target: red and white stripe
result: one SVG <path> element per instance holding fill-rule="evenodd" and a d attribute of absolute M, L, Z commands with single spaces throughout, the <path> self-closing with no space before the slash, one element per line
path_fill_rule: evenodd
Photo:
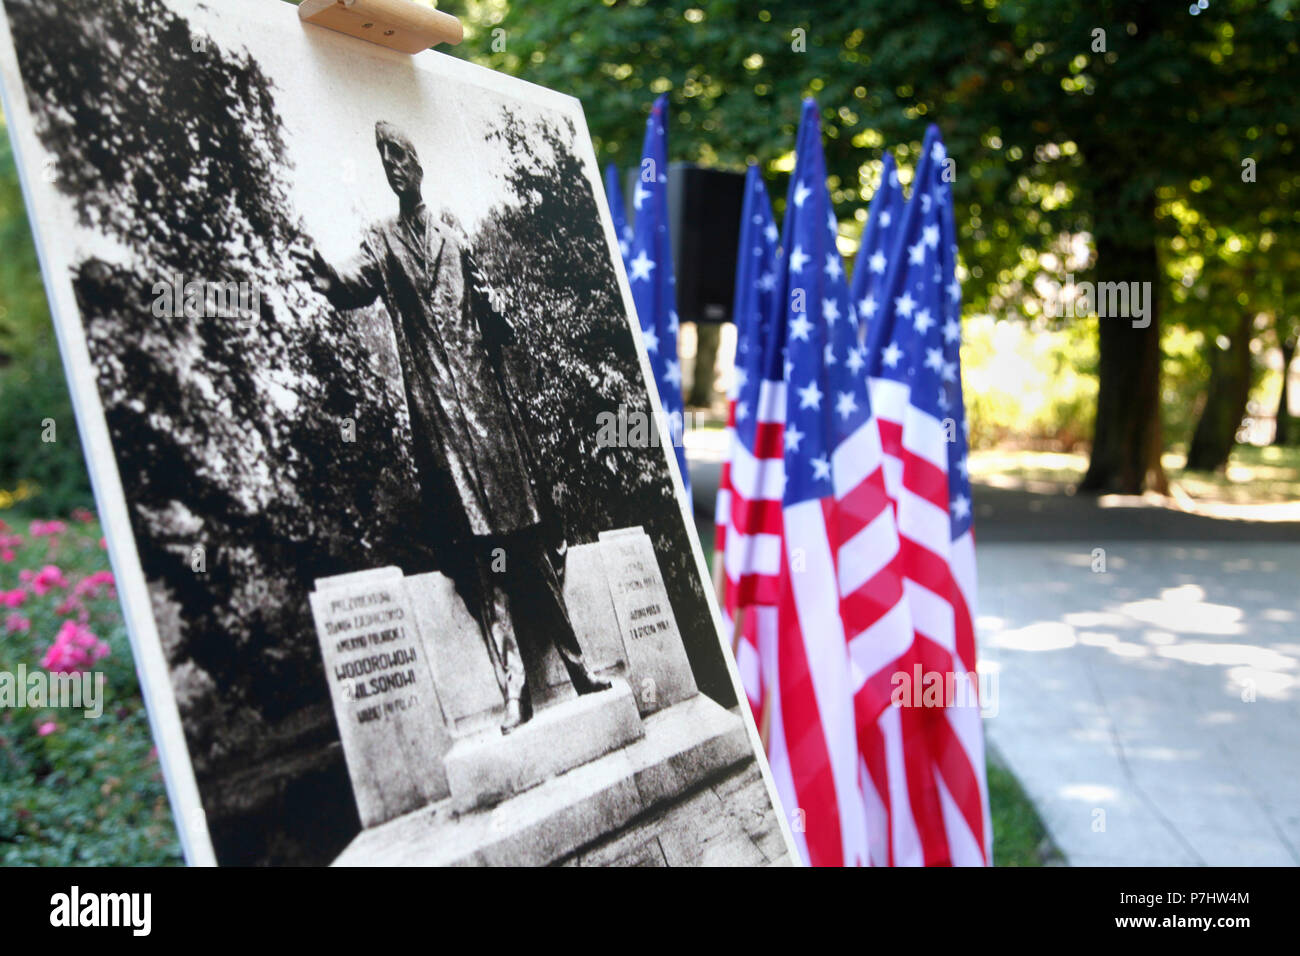
<path fill-rule="evenodd" d="M 982 724 L 974 687 L 968 682 L 976 667 L 974 542 L 970 532 L 951 540 L 947 448 L 943 423 L 910 403 L 906 384 L 875 378 L 870 382 L 872 407 L 879 419 L 886 487 L 896 512 L 903 583 L 916 640 L 908 663 L 957 682 L 960 696 L 943 708 L 901 707 L 882 724 L 877 751 L 888 753 L 892 733 L 902 742 L 905 781 L 895 780 L 893 764 L 884 788 L 892 796 L 905 786 L 917 837 L 895 833 L 890 853 L 900 862 L 923 862 L 929 865 L 987 865 L 991 859 L 991 837 Z"/>
<path fill-rule="evenodd" d="M 736 629 L 732 641 L 745 690 L 756 719 L 761 721 L 770 673 L 771 654 L 764 655 L 760 649 L 762 627 L 745 609 L 777 606 L 782 530 L 781 498 L 784 486 L 783 443 L 786 387 L 783 382 L 764 380 L 759 387 L 758 407 L 747 411 L 758 418 L 754 447 L 748 447 L 735 429 L 735 399 L 731 400 L 728 425 L 730 454 L 721 474 L 715 514 L 715 561 L 722 561 L 723 579 L 722 611 L 727 626 Z M 768 639 L 775 642 L 774 629 Z"/>

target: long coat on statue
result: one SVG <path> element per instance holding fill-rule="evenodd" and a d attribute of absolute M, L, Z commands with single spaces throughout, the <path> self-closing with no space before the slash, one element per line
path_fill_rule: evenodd
<path fill-rule="evenodd" d="M 409 217 L 398 217 L 373 225 L 367 232 L 357 259 L 338 273 L 339 282 L 329 299 L 340 309 L 360 308 L 381 296 L 392 319 L 409 408 L 415 460 L 426 502 L 450 486 L 458 497 L 471 535 L 505 535 L 540 523 L 538 501 L 529 472 L 530 450 L 506 391 L 509 380 L 503 365 L 502 347 L 513 339 L 513 326 L 491 303 L 488 290 L 467 249 L 421 205 Z"/>

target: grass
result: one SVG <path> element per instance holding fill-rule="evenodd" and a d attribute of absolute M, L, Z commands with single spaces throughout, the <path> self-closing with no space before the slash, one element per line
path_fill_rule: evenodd
<path fill-rule="evenodd" d="M 990 759 L 987 768 L 991 815 L 993 821 L 995 865 L 1003 867 L 1029 867 L 1064 864 L 1063 857 L 1051 842 L 1044 825 L 1035 808 L 1012 773 L 994 759 Z"/>

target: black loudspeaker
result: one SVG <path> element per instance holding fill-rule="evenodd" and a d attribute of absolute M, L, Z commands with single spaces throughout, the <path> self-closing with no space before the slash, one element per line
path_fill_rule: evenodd
<path fill-rule="evenodd" d="M 743 210 L 745 174 L 706 168 L 688 163 L 670 163 L 668 174 L 669 225 L 673 252 L 678 317 L 683 322 L 717 323 L 731 321 L 740 223 Z M 634 194 L 639 167 L 635 167 L 627 173 L 628 197 Z M 628 203 L 629 218 L 636 215 L 630 197 Z"/>

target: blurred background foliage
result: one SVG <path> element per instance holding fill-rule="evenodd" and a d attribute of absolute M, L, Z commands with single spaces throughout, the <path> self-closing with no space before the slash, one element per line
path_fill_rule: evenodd
<path fill-rule="evenodd" d="M 1092 456 L 1099 490 L 1130 490 L 1152 482 L 1151 457 L 1168 448 L 1187 453 L 1192 467 L 1221 471 L 1236 441 L 1296 443 L 1300 433 L 1284 402 L 1285 375 L 1300 335 L 1300 170 L 1294 142 L 1300 125 L 1300 0 L 1215 0 L 1204 5 L 1107 0 L 1065 7 L 1050 0 L 874 0 L 810 4 L 716 0 L 708 2 L 447 0 L 440 5 L 466 22 L 467 41 L 449 52 L 580 97 L 601 159 L 627 167 L 637 162 L 644 115 L 657 92 L 671 95 L 671 158 L 738 169 L 757 161 L 769 178 L 780 214 L 801 95 L 815 95 L 822 106 L 828 165 L 845 255 L 854 253 L 887 148 L 895 150 L 906 180 L 927 123 L 937 121 L 958 164 L 956 190 L 967 313 L 991 316 L 997 323 L 969 323 L 965 360 L 974 442 L 1088 451 L 1099 426 L 1104 447 Z M 0 501 L 29 494 L 40 511 L 65 512 L 90 497 L 7 141 L 0 150 Z M 1120 337 L 1116 322 L 1047 317 L 1051 292 L 1072 275 L 1077 279 L 1153 281 L 1158 314 L 1151 334 Z M 45 420 L 57 422 L 57 442 L 40 441 Z M 1019 384 L 995 373 L 1020 368 Z M 1007 346 L 1025 361 L 1008 364 Z"/>
<path fill-rule="evenodd" d="M 1300 210 L 1296 134 L 1300 127 L 1300 36 L 1296 0 L 1206 0 L 1190 3 L 1108 0 L 1066 5 L 1052 0 L 859 0 L 855 2 L 564 0 L 533 4 L 504 0 L 468 0 L 441 5 L 466 19 L 469 37 L 454 53 L 580 97 L 601 158 L 626 168 L 637 163 L 643 117 L 656 93 L 668 92 L 672 104 L 670 158 L 734 168 L 756 161 L 771 181 L 781 214 L 801 96 L 817 96 L 822 112 L 828 168 L 846 256 L 854 253 L 886 149 L 894 150 L 906 180 L 928 123 L 937 122 L 958 165 L 955 185 L 967 312 L 1015 322 L 1037 339 L 1019 403 L 1004 391 L 967 388 L 977 440 L 1093 446 L 1089 483 L 1097 491 L 1161 487 L 1160 450 L 1186 448 L 1196 468 L 1222 469 L 1248 415 L 1268 426 L 1249 437 L 1267 441 L 1300 324 Z M 1121 320 L 1047 318 L 1052 291 L 1071 276 L 1080 281 L 1150 281 L 1156 306 L 1150 330 L 1132 330 Z M 964 371 L 976 380 L 989 371 L 1004 336 L 991 325 L 967 329 Z M 1300 439 L 1285 418 L 1276 439 Z"/>

